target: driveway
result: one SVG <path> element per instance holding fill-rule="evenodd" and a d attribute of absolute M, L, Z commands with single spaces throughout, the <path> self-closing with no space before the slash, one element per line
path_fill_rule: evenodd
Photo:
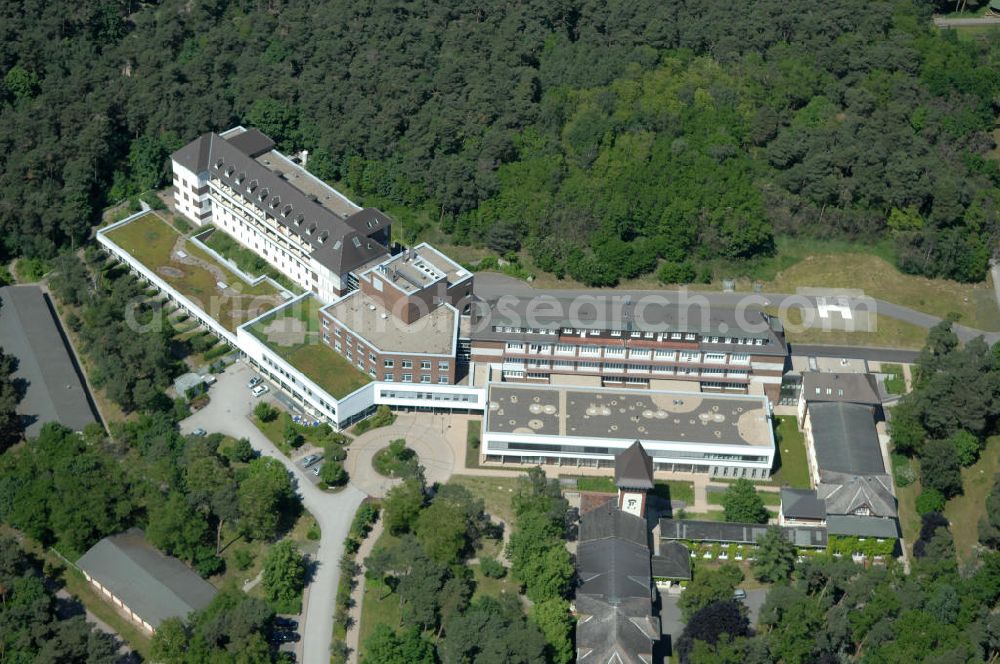
<path fill-rule="evenodd" d="M 211 404 L 180 423 L 182 432 L 188 433 L 199 426 L 211 433 L 218 432 L 237 438 L 246 437 L 256 451 L 281 461 L 297 481 L 297 489 L 305 507 L 316 519 L 321 529 L 321 537 L 315 559 L 315 573 L 307 592 L 303 618 L 300 622 L 302 641 L 302 661 L 311 664 L 329 664 L 335 599 L 339 575 L 339 563 L 352 518 L 366 494 L 351 485 L 337 493 L 325 493 L 305 476 L 306 471 L 283 455 L 256 427 L 248 418 L 257 400 L 252 398 L 246 385 L 253 371 L 240 361 L 226 370 L 210 389 Z"/>
<path fill-rule="evenodd" d="M 424 466 L 427 483 L 444 482 L 450 478 L 455 468 L 455 455 L 453 447 L 448 441 L 444 418 L 431 418 L 424 414 L 399 413 L 396 420 L 392 425 L 370 431 L 356 438 L 348 448 L 348 454 L 345 464 L 352 485 L 374 497 L 383 497 L 388 490 L 401 481 L 387 478 L 377 473 L 372 466 L 374 455 L 395 439 L 404 439 L 408 447 L 414 450 L 418 456 L 420 464 Z"/>

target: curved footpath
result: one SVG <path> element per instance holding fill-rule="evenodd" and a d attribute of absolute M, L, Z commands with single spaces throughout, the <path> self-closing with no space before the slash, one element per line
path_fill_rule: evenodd
<path fill-rule="evenodd" d="M 257 452 L 280 460 L 297 480 L 297 490 L 305 507 L 315 518 L 321 529 L 321 537 L 315 559 L 315 572 L 308 588 L 301 627 L 302 661 L 308 664 L 329 664 L 336 591 L 339 581 L 339 563 L 354 513 L 365 497 L 363 492 L 350 485 L 338 493 L 328 493 L 320 489 L 305 476 L 304 471 L 285 456 L 259 431 L 249 418 L 255 400 L 251 399 L 246 384 L 253 372 L 244 364 L 238 362 L 220 376 L 211 389 L 212 402 L 206 407 L 182 422 L 182 433 L 188 433 L 198 427 L 237 438 L 246 437 Z"/>

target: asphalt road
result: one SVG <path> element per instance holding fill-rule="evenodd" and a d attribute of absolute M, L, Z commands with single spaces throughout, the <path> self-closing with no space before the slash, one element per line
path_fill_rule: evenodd
<path fill-rule="evenodd" d="M 211 433 L 218 432 L 238 438 L 246 437 L 261 454 L 279 459 L 297 481 L 297 489 L 305 507 L 316 519 L 321 529 L 321 537 L 315 559 L 315 573 L 308 589 L 303 618 L 300 622 L 303 652 L 301 661 L 310 664 L 329 664 L 335 597 L 339 576 L 339 562 L 344 550 L 343 543 L 348 534 L 350 523 L 365 494 L 351 485 L 337 493 L 327 493 L 312 482 L 300 465 L 289 460 L 266 438 L 248 418 L 257 400 L 252 398 L 246 384 L 253 372 L 244 364 L 238 362 L 227 369 L 210 389 L 211 403 L 181 423 L 182 432 L 187 433 L 200 426 Z"/>
<path fill-rule="evenodd" d="M 729 293 L 688 290 L 556 289 L 537 289 L 525 282 L 499 273 L 484 272 L 476 274 L 474 287 L 476 296 L 488 300 L 495 299 L 505 295 L 527 296 L 538 295 L 547 295 L 562 299 L 582 295 L 603 295 L 631 299 L 633 303 L 644 297 L 661 297 L 672 303 L 692 302 L 697 304 L 733 308 L 741 305 L 756 308 L 767 306 L 779 307 L 815 307 L 819 294 L 809 295 L 773 293 Z M 928 329 L 940 322 L 941 318 L 875 298 L 846 295 L 831 288 L 829 296 L 845 297 L 852 310 L 860 314 L 875 313 Z M 962 341 L 966 341 L 982 334 L 990 345 L 1000 340 L 1000 333 L 983 331 L 957 324 L 952 328 Z M 883 354 L 874 359 L 887 359 Z M 825 347 L 831 349 L 852 347 Z M 837 356 L 844 356 L 838 351 Z"/>

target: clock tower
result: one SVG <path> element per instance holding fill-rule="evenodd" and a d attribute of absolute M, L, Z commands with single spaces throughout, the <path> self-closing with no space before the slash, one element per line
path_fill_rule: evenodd
<path fill-rule="evenodd" d="M 647 492 L 654 488 L 653 477 L 653 466 L 651 458 L 645 451 L 638 440 L 628 448 L 616 456 L 615 463 L 615 480 L 618 490 L 618 507 L 624 512 L 637 516 L 645 518 Z"/>

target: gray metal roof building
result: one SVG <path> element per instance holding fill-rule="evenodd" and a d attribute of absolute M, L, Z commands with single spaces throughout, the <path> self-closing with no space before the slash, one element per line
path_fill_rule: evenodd
<path fill-rule="evenodd" d="M 816 490 L 781 488 L 780 495 L 781 512 L 786 518 L 810 520 L 825 520 L 827 514 L 826 505 L 817 495 Z"/>
<path fill-rule="evenodd" d="M 580 541 L 577 557 L 578 576 L 583 584 L 576 591 L 575 603 L 579 619 L 576 628 L 577 662 L 585 664 L 605 664 L 610 661 L 625 664 L 651 664 L 654 645 L 660 638 L 659 618 L 654 615 L 652 603 L 653 593 L 650 560 L 645 519 L 621 511 L 610 501 L 587 514 L 581 519 Z"/>
<path fill-rule="evenodd" d="M 148 543 L 140 530 L 134 528 L 124 533 L 102 539 L 89 550 L 77 561 L 77 565 L 92 583 L 96 582 L 124 604 L 129 610 L 155 630 L 165 620 L 176 617 L 185 618 L 193 611 L 201 610 L 211 602 L 217 592 L 214 587 L 177 559 L 162 554 Z"/>
<path fill-rule="evenodd" d="M 633 445 L 617 455 L 615 462 L 615 484 L 619 487 L 638 489 L 654 489 L 652 458 L 645 451 L 640 442 L 636 441 Z"/>
<path fill-rule="evenodd" d="M 830 536 L 840 536 L 871 537 L 883 539 L 896 539 L 900 537 L 897 519 L 844 515 L 830 515 L 827 521 L 827 530 Z"/>
<path fill-rule="evenodd" d="M 25 425 L 25 436 L 30 437 L 37 436 L 43 424 L 50 421 L 55 421 L 75 431 L 80 431 L 89 424 L 98 421 L 98 416 L 45 293 L 36 285 L 0 287 L 0 342 L 5 352 L 18 358 L 18 368 L 13 377 L 26 383 L 26 391 L 17 409 Z"/>
<path fill-rule="evenodd" d="M 753 524 L 707 521 L 664 519 L 659 520 L 660 536 L 663 540 L 702 541 L 741 544 L 756 544 L 764 535 L 770 526 L 766 524 Z M 827 544 L 827 529 L 808 526 L 799 527 L 781 526 L 781 531 L 786 538 L 798 547 L 825 548 Z"/>
<path fill-rule="evenodd" d="M 861 475 L 884 474 L 885 470 L 872 407 L 844 402 L 811 403 L 808 410 L 811 423 L 816 461 L 821 479 L 825 472 L 830 472 Z"/>
<path fill-rule="evenodd" d="M 802 373 L 802 394 L 804 399 L 811 404 L 822 402 L 843 402 L 875 406 L 881 405 L 881 400 L 876 380 L 874 375 L 865 373 L 832 373 L 811 371 Z"/>

